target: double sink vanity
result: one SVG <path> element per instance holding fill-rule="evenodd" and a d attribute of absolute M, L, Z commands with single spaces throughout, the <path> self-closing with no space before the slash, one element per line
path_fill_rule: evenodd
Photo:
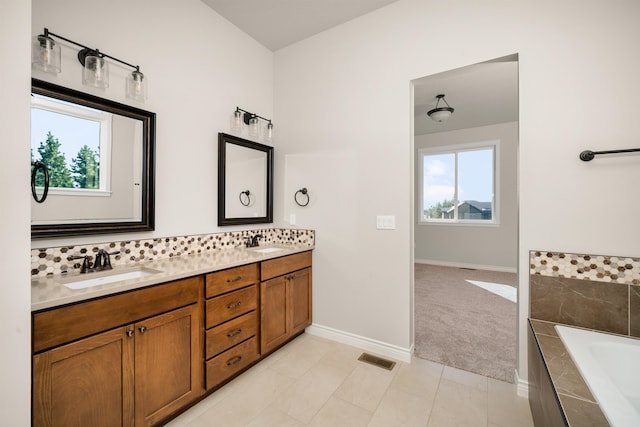
<path fill-rule="evenodd" d="M 311 323 L 313 230 L 268 229 L 261 231 L 228 231 L 215 234 L 114 242 L 98 247 L 84 245 L 32 249 L 31 281 L 32 313 L 32 426 L 150 426 L 164 423 L 214 391 L 300 333 Z M 100 173 L 86 169 L 85 178 L 94 177 L 91 187 L 83 181 L 72 185 L 49 178 L 46 148 L 59 143 L 57 137 L 64 122 L 41 120 L 48 133 L 38 135 L 38 120 L 32 120 L 32 132 L 40 143 L 30 148 L 43 157 L 32 162 L 31 193 L 32 239 L 155 231 L 155 113 L 32 78 L 32 117 L 40 117 L 48 111 L 77 121 L 89 107 L 100 120 L 93 155 Z M 273 223 L 273 147 L 219 132 L 218 137 L 218 226 Z M 113 266 L 108 256 L 118 254 Z M 259 237 L 267 246 L 256 247 Z"/>
<path fill-rule="evenodd" d="M 85 274 L 54 275 L 32 279 L 33 425 L 149 426 L 162 424 L 203 398 L 303 331 L 311 322 L 311 290 L 312 246 L 291 244 L 267 247 L 226 249 L 150 261 L 131 266 L 116 266 L 112 270 Z"/>

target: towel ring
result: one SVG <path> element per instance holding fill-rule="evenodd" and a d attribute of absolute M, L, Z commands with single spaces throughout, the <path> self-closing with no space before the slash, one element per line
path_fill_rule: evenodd
<path fill-rule="evenodd" d="M 244 206 L 249 206 L 251 202 L 250 195 L 250 190 L 240 191 L 239 197 L 240 203 Z M 245 196 L 243 199 L 243 195 Z"/>
<path fill-rule="evenodd" d="M 303 188 L 299 190 L 294 194 L 294 199 L 296 203 L 298 205 L 303 207 L 308 205 L 310 200 L 310 199 L 307 188 Z M 300 193 L 307 198 L 305 203 L 300 203 L 298 200 L 298 194 Z"/>
<path fill-rule="evenodd" d="M 36 161 L 32 163 L 33 168 L 31 174 L 31 189 L 32 195 L 34 199 L 37 203 L 43 203 L 47 197 L 49 188 L 49 174 L 47 166 L 42 162 Z M 39 170 L 42 170 L 44 175 L 44 190 L 42 195 L 39 199 L 36 190 L 36 176 Z"/>

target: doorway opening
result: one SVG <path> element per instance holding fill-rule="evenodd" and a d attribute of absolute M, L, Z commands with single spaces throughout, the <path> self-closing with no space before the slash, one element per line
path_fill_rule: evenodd
<path fill-rule="evenodd" d="M 518 54 L 504 57 L 424 77 L 413 81 L 414 101 L 414 207 L 414 336 L 415 356 L 512 383 L 517 364 L 517 287 L 518 207 Z M 441 122 L 426 114 L 437 106 L 443 94 L 452 113 Z"/>

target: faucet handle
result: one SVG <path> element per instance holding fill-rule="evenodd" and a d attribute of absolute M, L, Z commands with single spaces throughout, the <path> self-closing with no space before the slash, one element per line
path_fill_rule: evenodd
<path fill-rule="evenodd" d="M 111 253 L 104 251 L 103 252 L 104 260 L 102 265 L 102 269 L 111 269 L 113 268 L 111 264 L 110 255 L 115 255 L 120 253 L 120 251 L 111 252 Z"/>
<path fill-rule="evenodd" d="M 85 273 L 94 271 L 94 270 L 90 265 L 89 258 L 88 260 L 88 255 L 82 255 L 78 256 L 70 256 L 66 259 L 71 260 L 76 260 L 83 259 L 83 260 L 80 273 L 83 274 Z"/>

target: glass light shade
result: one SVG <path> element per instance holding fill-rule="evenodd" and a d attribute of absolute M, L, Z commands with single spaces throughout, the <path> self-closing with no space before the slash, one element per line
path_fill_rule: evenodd
<path fill-rule="evenodd" d="M 265 126 L 264 131 L 264 140 L 268 142 L 272 142 L 273 140 L 273 124 L 270 122 Z"/>
<path fill-rule="evenodd" d="M 430 112 L 429 117 L 433 120 L 437 122 L 442 122 L 450 118 L 453 112 L 448 109 L 442 108 L 441 108 Z"/>
<path fill-rule="evenodd" d="M 97 56 L 89 55 L 85 57 L 85 64 L 83 72 L 83 84 L 99 88 L 107 88 L 109 85 L 109 71 L 108 64 L 103 57 Z"/>
<path fill-rule="evenodd" d="M 127 76 L 126 85 L 126 97 L 132 99 L 142 102 L 146 101 L 147 95 L 147 90 L 146 83 L 147 81 L 143 73 L 137 70 L 135 70 Z"/>
<path fill-rule="evenodd" d="M 235 110 L 231 117 L 231 130 L 234 132 L 241 132 L 242 130 L 243 119 L 242 118 L 242 112 L 238 110 Z"/>
<path fill-rule="evenodd" d="M 249 121 L 249 131 L 248 129 L 249 136 L 254 137 L 258 137 L 259 133 L 259 122 L 258 118 L 254 117 L 252 117 Z"/>
<path fill-rule="evenodd" d="M 43 35 L 39 35 L 34 37 L 32 44 L 32 66 L 36 68 L 49 73 L 56 74 L 61 72 L 61 57 L 60 46 L 50 37 Z"/>

